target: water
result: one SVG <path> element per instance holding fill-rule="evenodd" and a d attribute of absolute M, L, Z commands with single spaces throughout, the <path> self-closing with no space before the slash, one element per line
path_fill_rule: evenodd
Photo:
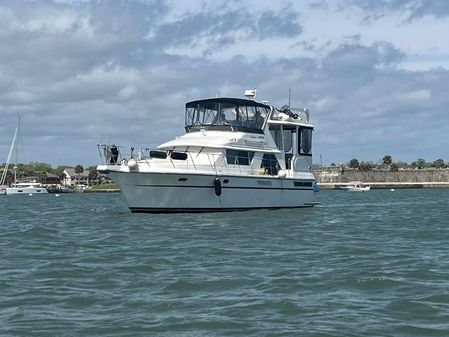
<path fill-rule="evenodd" d="M 365 193 L 337 191 L 321 191 L 316 198 L 323 204 L 311 209 L 187 215 L 129 214 L 121 194 L 80 194 L 9 197 L 0 197 L 0 336 L 396 336 L 449 336 L 449 190 L 439 189 L 415 190 L 376 190 Z"/>

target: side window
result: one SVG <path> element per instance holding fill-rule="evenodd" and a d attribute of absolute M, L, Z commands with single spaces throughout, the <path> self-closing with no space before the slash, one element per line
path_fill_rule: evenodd
<path fill-rule="evenodd" d="M 226 149 L 226 156 L 227 162 L 228 164 L 237 165 L 250 165 L 254 155 L 254 152 L 248 151 L 243 151 Z"/>
<path fill-rule="evenodd" d="M 312 131 L 314 131 L 310 128 L 301 128 L 299 133 L 298 142 L 298 149 L 300 154 L 310 154 L 312 147 Z"/>
<path fill-rule="evenodd" d="M 273 154 L 264 154 L 262 159 L 261 168 L 265 169 L 266 173 L 270 175 L 277 175 L 279 169 L 279 165 L 276 156 Z"/>
<path fill-rule="evenodd" d="M 280 126 L 276 126 L 278 127 L 270 128 L 270 132 L 275 142 L 278 149 L 281 150 L 282 150 L 282 137 L 281 128 Z"/>
<path fill-rule="evenodd" d="M 293 131 L 292 130 L 283 130 L 284 149 L 284 152 L 289 153 L 292 149 L 293 136 L 292 138 Z"/>

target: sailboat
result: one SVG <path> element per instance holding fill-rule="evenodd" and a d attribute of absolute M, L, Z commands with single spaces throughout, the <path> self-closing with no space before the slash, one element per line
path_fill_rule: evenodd
<path fill-rule="evenodd" d="M 13 139 L 11 145 L 5 165 L 0 181 L 0 188 L 1 186 L 0 194 L 6 194 L 7 185 L 6 184 L 6 180 L 8 172 L 9 167 L 13 153 L 19 130 L 20 124 L 20 116 L 18 122 L 18 123 L 14 133 Z"/>
<path fill-rule="evenodd" d="M 0 194 L 13 195 L 20 195 L 47 194 L 48 192 L 46 188 L 40 183 L 32 182 L 17 182 L 17 168 L 15 164 L 13 168 L 14 174 L 14 183 L 10 188 L 6 184 L 6 180 L 9 167 L 14 150 L 17 149 L 16 144 L 19 132 L 20 126 L 20 116 L 14 133 L 13 140 L 9 151 L 8 156 L 0 181 L 1 191 L 0 189 Z"/>

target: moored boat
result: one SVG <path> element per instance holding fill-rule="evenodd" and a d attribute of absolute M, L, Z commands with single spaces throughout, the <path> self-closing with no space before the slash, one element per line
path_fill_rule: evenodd
<path fill-rule="evenodd" d="M 99 144 L 99 150 L 104 162 L 96 168 L 99 173 L 109 176 L 120 188 L 132 212 L 198 212 L 288 208 L 313 207 L 313 194 L 315 179 L 311 170 L 312 164 L 312 136 L 313 126 L 309 122 L 309 111 L 303 108 L 297 109 L 287 106 L 277 109 L 270 105 L 253 100 L 256 92 L 246 91 L 248 99 L 230 98 L 213 98 L 187 102 L 185 108 L 185 134 L 175 139 L 160 145 L 155 149 L 140 149 L 137 154 L 123 155 L 123 148 L 113 145 Z"/>
<path fill-rule="evenodd" d="M 16 144 L 19 133 L 20 127 L 20 116 L 18 122 L 13 138 L 7 159 L 4 170 L 0 179 L 1 192 L 0 194 L 5 195 L 23 195 L 44 194 L 48 193 L 47 189 L 40 183 L 34 181 L 24 182 L 18 182 L 17 177 L 17 166 L 14 164 L 13 171 L 14 180 L 11 186 L 6 185 L 6 180 L 10 163 L 14 150 L 17 151 Z M 16 164 L 18 159 L 18 157 L 16 153 Z"/>
<path fill-rule="evenodd" d="M 341 189 L 349 191 L 354 191 L 359 192 L 368 191 L 370 190 L 370 186 L 362 183 L 363 182 L 357 181 L 353 181 L 355 182 L 351 182 L 345 186 L 341 187 Z"/>
<path fill-rule="evenodd" d="M 41 194 L 47 194 L 48 192 L 46 188 L 40 183 L 32 182 L 19 182 L 21 183 L 16 183 L 14 184 L 10 187 L 6 188 L 6 195 L 20 195 Z"/>
<path fill-rule="evenodd" d="M 6 189 L 8 188 L 7 179 L 8 172 L 13 153 L 16 147 L 16 143 L 19 131 L 20 125 L 20 117 L 19 117 L 17 126 L 16 127 L 12 141 L 8 155 L 2 174 L 0 178 L 0 195 L 6 195 Z M 15 172 L 16 172 L 14 167 L 14 180 L 15 178 Z"/>

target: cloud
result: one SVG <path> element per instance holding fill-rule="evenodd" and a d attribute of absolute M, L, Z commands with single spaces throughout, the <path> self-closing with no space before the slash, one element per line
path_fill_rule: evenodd
<path fill-rule="evenodd" d="M 241 97 L 244 89 L 257 87 L 259 98 L 279 107 L 288 102 L 288 88 L 292 88 L 292 105 L 310 107 L 315 128 L 314 151 L 316 156 L 322 154 L 325 162 L 338 162 L 357 157 L 361 160 L 374 160 L 388 153 L 399 159 L 411 161 L 419 157 L 434 159 L 443 155 L 448 145 L 446 133 L 449 75 L 446 69 L 437 66 L 427 70 L 411 71 L 401 70 L 399 66 L 408 55 L 393 43 L 380 39 L 367 43 L 363 31 L 351 31 L 321 48 L 316 36 L 310 36 L 310 18 L 307 4 L 300 8 L 294 3 L 261 7 L 239 2 L 221 3 L 216 6 L 198 4 L 182 10 L 173 7 L 174 2 L 152 1 L 4 1 L 0 3 L 0 44 L 5 47 L 0 49 L 0 155 L 6 158 L 18 114 L 22 115 L 23 161 L 45 161 L 55 164 L 96 164 L 98 160 L 95 144 L 109 140 L 124 147 L 155 146 L 183 132 L 185 101 L 218 96 L 232 96 Z M 328 2 L 309 2 L 314 11 L 328 10 Z"/>
<path fill-rule="evenodd" d="M 299 14 L 289 7 L 283 8 L 277 11 L 266 11 L 258 12 L 245 7 L 236 9 L 224 7 L 219 7 L 219 10 L 214 10 L 206 12 L 192 13 L 187 13 L 178 20 L 168 22 L 161 25 L 149 33 L 148 40 L 151 44 L 163 48 L 178 47 L 182 46 L 196 49 L 199 48 L 203 49 L 206 54 L 211 50 L 219 50 L 233 44 L 237 41 L 254 40 L 263 40 L 271 38 L 284 37 L 295 37 L 302 33 L 302 28 L 298 21 Z"/>
<path fill-rule="evenodd" d="M 449 2 L 445 0 L 345 0 L 342 6 L 353 6 L 360 7 L 370 15 L 364 19 L 368 20 L 375 19 L 386 16 L 393 11 L 406 15 L 409 21 L 427 16 L 438 18 L 449 17 Z"/>

